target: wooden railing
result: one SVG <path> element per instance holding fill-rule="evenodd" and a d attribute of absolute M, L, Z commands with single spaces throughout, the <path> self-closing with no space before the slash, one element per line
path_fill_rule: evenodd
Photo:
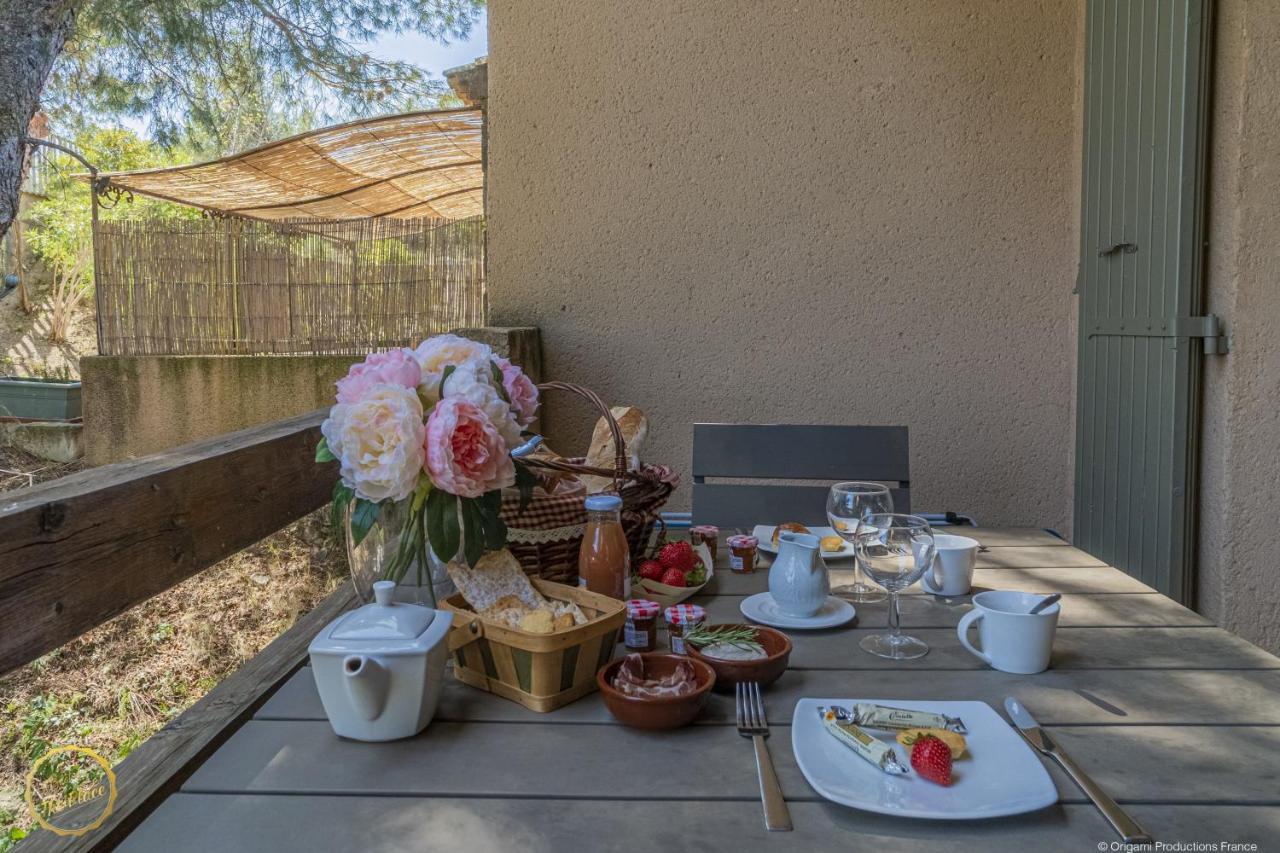
<path fill-rule="evenodd" d="M 32 660 L 282 528 L 329 502 L 337 466 L 316 464 L 314 457 L 322 411 L 210 439 L 144 458 L 112 464 L 0 497 L 0 674 Z M 268 647 L 123 760 L 116 770 L 118 794 L 114 809 L 103 826 L 79 837 L 60 837 L 40 830 L 21 844 L 21 851 L 110 850 L 247 719 L 285 677 L 302 663 L 308 642 L 331 618 L 354 602 L 351 584 L 345 584 Z"/>
<path fill-rule="evenodd" d="M 52 650 L 118 614 L 265 537 L 328 502 L 336 475 L 335 465 L 318 466 L 313 459 L 323 412 L 317 412 L 211 439 L 147 457 L 96 468 L 27 489 L 0 495 L 0 664 L 1 674 Z"/>

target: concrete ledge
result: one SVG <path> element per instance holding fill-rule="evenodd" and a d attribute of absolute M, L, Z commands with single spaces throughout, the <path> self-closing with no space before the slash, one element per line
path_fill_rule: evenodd
<path fill-rule="evenodd" d="M 84 453 L 82 424 L 59 422 L 29 422 L 25 423 L 0 423 L 0 442 L 38 457 L 60 463 L 71 462 L 82 457 Z"/>
<path fill-rule="evenodd" d="M 93 356 L 82 359 L 84 455 L 92 466 L 147 454 L 333 405 L 334 383 L 359 359 L 354 356 L 274 355 L 239 356 Z M 537 382 L 541 377 L 541 343 L 538 329 L 529 327 L 489 327 L 457 330 L 458 334 L 488 343 L 497 352 L 522 365 Z"/>

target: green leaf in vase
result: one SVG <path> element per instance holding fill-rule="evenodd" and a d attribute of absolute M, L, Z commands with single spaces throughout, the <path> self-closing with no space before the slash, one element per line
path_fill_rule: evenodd
<path fill-rule="evenodd" d="M 343 524 L 346 509 L 355 496 L 354 491 L 340 480 L 335 485 L 332 495 L 331 522 L 334 528 L 340 529 Z"/>
<path fill-rule="evenodd" d="M 460 529 L 458 517 L 458 501 L 457 497 L 440 489 L 433 489 L 428 495 L 426 504 L 427 532 L 432 550 L 438 558 L 445 562 L 451 561 L 456 557 L 460 544 Z"/>
<path fill-rule="evenodd" d="M 316 449 L 315 460 L 318 463 L 323 463 L 336 461 L 337 457 L 333 454 L 328 445 L 327 438 L 322 437 L 319 442 Z"/>
<path fill-rule="evenodd" d="M 463 513 L 464 529 L 462 535 L 464 556 L 469 566 L 474 566 L 483 554 L 485 549 L 485 537 L 483 511 L 479 499 L 464 499 L 459 501 Z"/>
<path fill-rule="evenodd" d="M 356 496 L 354 500 L 354 508 L 351 519 L 351 529 L 353 541 L 353 545 L 357 546 L 361 543 L 377 520 L 379 513 L 379 504 Z"/>
<path fill-rule="evenodd" d="M 507 540 L 507 528 L 500 514 L 501 502 L 501 493 L 499 489 L 487 493 L 479 499 L 483 525 L 484 539 L 486 550 L 498 550 L 506 546 Z"/>

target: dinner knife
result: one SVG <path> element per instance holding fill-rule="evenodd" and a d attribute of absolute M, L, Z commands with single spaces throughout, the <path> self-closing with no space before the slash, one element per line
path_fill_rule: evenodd
<path fill-rule="evenodd" d="M 1027 742 L 1038 751 L 1053 758 L 1091 800 L 1126 844 L 1154 844 L 1153 839 L 1060 748 L 1053 739 L 1014 697 L 1006 697 L 1003 706 L 1016 727 Z"/>

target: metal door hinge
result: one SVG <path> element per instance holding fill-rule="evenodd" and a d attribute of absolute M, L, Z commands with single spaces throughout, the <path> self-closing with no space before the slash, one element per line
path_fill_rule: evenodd
<path fill-rule="evenodd" d="M 1222 333 L 1219 321 L 1215 314 L 1199 316 L 1187 316 L 1168 318 L 1138 317 L 1127 317 L 1089 320 L 1086 324 L 1086 331 L 1089 337 L 1110 336 L 1186 338 L 1202 338 L 1205 354 L 1226 354 L 1229 350 L 1227 337 Z"/>

